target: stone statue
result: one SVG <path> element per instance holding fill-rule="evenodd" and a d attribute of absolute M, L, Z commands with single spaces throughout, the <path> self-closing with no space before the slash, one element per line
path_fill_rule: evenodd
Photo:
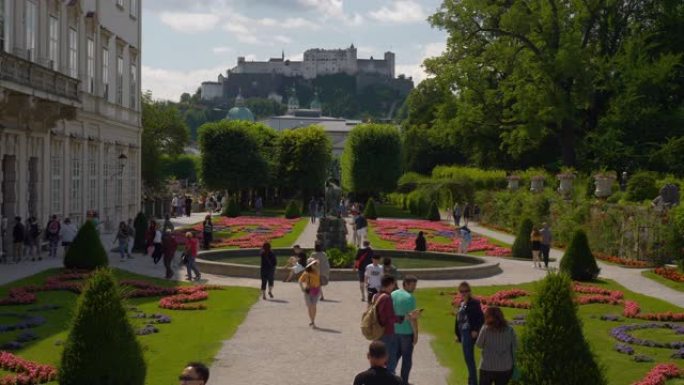
<path fill-rule="evenodd" d="M 667 184 L 661 188 L 659 196 L 654 199 L 652 203 L 653 207 L 658 211 L 662 211 L 663 209 L 671 207 L 680 203 L 680 196 L 679 187 L 673 184 Z"/>
<path fill-rule="evenodd" d="M 326 185 L 325 196 L 326 214 L 331 213 L 336 216 L 338 207 L 338 203 L 340 200 L 342 193 L 342 189 L 333 182 L 327 182 Z"/>

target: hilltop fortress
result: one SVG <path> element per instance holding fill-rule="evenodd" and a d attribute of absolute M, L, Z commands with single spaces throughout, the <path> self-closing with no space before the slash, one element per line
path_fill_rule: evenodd
<path fill-rule="evenodd" d="M 402 76 L 395 78 L 395 53 L 385 51 L 383 59 L 358 59 L 356 49 L 353 44 L 345 49 L 310 49 L 304 52 L 302 61 L 286 60 L 283 52 L 280 58 L 272 58 L 267 61 L 248 61 L 243 57 L 238 57 L 237 65 L 219 76 L 217 81 L 202 82 L 201 93 L 203 100 L 225 99 L 234 98 L 241 92 L 244 97 L 258 97 L 274 99 L 280 101 L 295 84 L 311 85 L 316 79 L 331 75 L 345 75 L 356 78 L 356 88 L 357 94 L 370 85 L 384 84 L 404 95 L 413 88 L 413 80 Z"/>

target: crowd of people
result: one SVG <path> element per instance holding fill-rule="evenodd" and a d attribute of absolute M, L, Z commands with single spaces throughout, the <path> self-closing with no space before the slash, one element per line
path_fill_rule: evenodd
<path fill-rule="evenodd" d="M 43 260 L 43 249 L 47 250 L 46 258 L 51 259 L 57 258 L 59 248 L 62 246 L 65 253 L 75 238 L 78 230 L 75 224 L 67 217 L 60 221 L 56 215 L 52 215 L 44 227 L 40 225 L 36 217 L 29 217 L 24 220 L 19 216 L 15 217 L 12 224 L 8 224 L 3 218 L 0 236 L 4 238 L 7 231 L 10 231 L 12 244 L 11 249 L 4 250 L 0 250 L 0 263 L 19 263 L 29 261 L 39 261 Z"/>

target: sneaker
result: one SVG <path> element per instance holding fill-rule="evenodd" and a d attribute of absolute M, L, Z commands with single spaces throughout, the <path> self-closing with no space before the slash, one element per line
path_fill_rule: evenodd
<path fill-rule="evenodd" d="M 201 278 L 201 276 L 199 275 L 195 277 L 195 281 L 199 281 Z"/>
<path fill-rule="evenodd" d="M 270 298 L 274 298 L 274 294 L 273 296 L 272 292 L 269 292 L 268 294 Z"/>
<path fill-rule="evenodd" d="M 192 278 L 190 277 L 186 277 L 187 282 L 188 281 L 192 281 Z"/>

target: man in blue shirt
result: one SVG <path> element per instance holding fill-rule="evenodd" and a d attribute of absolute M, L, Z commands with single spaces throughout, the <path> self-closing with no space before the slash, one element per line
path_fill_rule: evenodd
<path fill-rule="evenodd" d="M 395 291 L 391 294 L 394 309 L 396 316 L 405 316 L 404 321 L 400 323 L 395 323 L 395 333 L 398 344 L 398 356 L 401 360 L 402 364 L 400 376 L 404 384 L 409 384 L 409 376 L 412 365 L 412 357 L 414 346 L 418 340 L 418 323 L 417 319 L 413 319 L 407 315 L 416 310 L 416 301 L 413 295 L 417 285 L 417 278 L 414 276 L 407 276 L 403 281 L 403 288 Z M 395 367 L 388 367 L 389 372 L 394 372 L 398 362 L 398 358 L 395 362 Z"/>

